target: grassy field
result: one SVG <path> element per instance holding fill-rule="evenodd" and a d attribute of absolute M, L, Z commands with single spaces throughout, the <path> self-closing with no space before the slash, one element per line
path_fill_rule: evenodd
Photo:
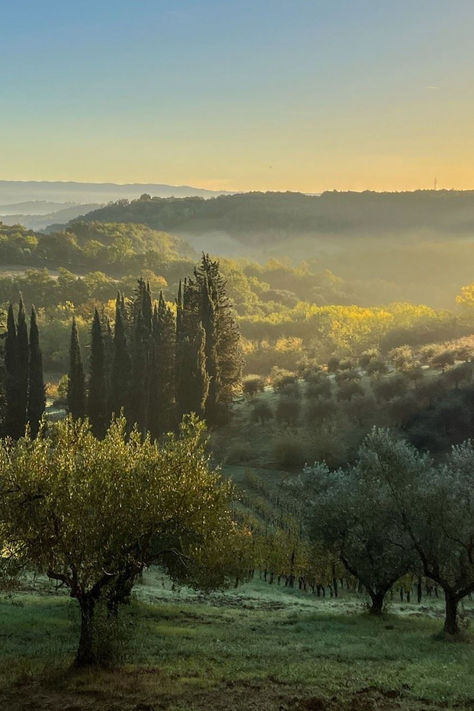
<path fill-rule="evenodd" d="M 122 625 L 131 641 L 122 648 L 123 662 L 113 670 L 74 671 L 70 668 L 77 638 L 75 603 L 45 584 L 34 585 L 1 601 L 0 708 L 10 711 L 49 710 L 82 711 L 93 709 L 116 711 L 277 709 L 315 710 L 420 709 L 474 709 L 474 641 L 467 631 L 464 641 L 447 642 L 438 635 L 442 626 L 442 601 L 423 601 L 423 605 L 393 603 L 384 619 L 373 619 L 363 612 L 364 598 L 318 599 L 309 594 L 269 585 L 258 580 L 231 591 L 206 596 L 187 590 L 173 590 L 169 582 L 153 571 L 145 576 L 144 583 L 138 586 L 136 600 L 123 614 Z M 466 603 L 466 617 L 474 616 L 474 602 Z"/>

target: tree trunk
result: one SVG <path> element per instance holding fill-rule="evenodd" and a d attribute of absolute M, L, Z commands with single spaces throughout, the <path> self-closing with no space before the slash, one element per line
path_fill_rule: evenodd
<path fill-rule="evenodd" d="M 370 610 L 370 614 L 375 615 L 381 615 L 383 611 L 383 607 L 386 590 L 382 591 L 379 590 L 375 592 L 369 592 L 371 599 L 372 604 Z"/>
<path fill-rule="evenodd" d="M 457 597 L 453 594 L 445 590 L 445 606 L 446 614 L 444 627 L 444 631 L 448 634 L 452 635 L 456 634 L 459 630 L 457 622 L 457 611 L 458 601 Z"/>
<path fill-rule="evenodd" d="M 95 664 L 97 661 L 93 643 L 93 623 L 95 600 L 91 597 L 86 596 L 79 599 L 81 618 L 80 639 L 75 662 L 77 666 L 87 666 Z"/>

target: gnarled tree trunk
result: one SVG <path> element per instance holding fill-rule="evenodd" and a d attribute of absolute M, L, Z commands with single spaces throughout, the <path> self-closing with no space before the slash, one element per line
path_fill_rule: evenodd
<path fill-rule="evenodd" d="M 374 590 L 368 590 L 371 600 L 371 606 L 369 612 L 373 615 L 381 615 L 383 612 L 383 608 L 385 596 L 388 588 L 378 588 Z"/>
<path fill-rule="evenodd" d="M 80 636 L 78 649 L 75 662 L 76 666 L 87 666 L 95 664 L 97 661 L 94 645 L 93 624 L 94 619 L 95 599 L 91 596 L 86 595 L 78 599 L 80 607 L 81 619 Z"/>
<path fill-rule="evenodd" d="M 452 593 L 446 590 L 445 591 L 445 608 L 446 614 L 445 618 L 444 631 L 448 634 L 452 635 L 456 634 L 459 630 L 457 622 L 457 616 L 458 598 Z"/>

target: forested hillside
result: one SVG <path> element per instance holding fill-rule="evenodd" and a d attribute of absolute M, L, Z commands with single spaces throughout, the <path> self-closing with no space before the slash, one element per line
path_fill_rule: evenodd
<path fill-rule="evenodd" d="M 246 193 L 206 199 L 196 197 L 186 198 L 151 198 L 148 194 L 135 201 L 122 200 L 90 213 L 85 219 L 122 222 L 140 222 L 157 229 L 176 231 L 202 231 L 223 230 L 237 236 L 244 243 L 251 240 L 251 232 L 255 231 L 268 240 L 280 235 L 280 240 L 285 234 L 318 233 L 352 233 L 375 232 L 395 233 L 426 228 L 442 233 L 471 233 L 474 228 L 474 191 L 449 191 L 441 190 L 392 193 L 377 193 L 368 191 L 360 193 L 326 192 L 319 196 L 311 196 L 298 193 Z"/>
<path fill-rule="evenodd" d="M 470 191 L 417 191 L 396 193 L 357 193 L 327 192 L 318 197 L 295 193 L 247 193 L 204 200 L 200 198 L 170 199 L 151 198 L 147 194 L 133 201 L 123 200 L 88 214 L 83 219 L 141 223 L 182 236 L 196 251 L 204 251 L 235 258 L 245 257 L 262 262 L 272 258 L 291 258 L 294 264 L 302 260 L 317 259 L 322 267 L 357 285 L 358 291 L 369 305 L 406 300 L 425 303 L 435 307 L 449 307 L 460 288 L 471 281 L 474 270 L 473 230 L 474 220 L 474 193 Z"/>

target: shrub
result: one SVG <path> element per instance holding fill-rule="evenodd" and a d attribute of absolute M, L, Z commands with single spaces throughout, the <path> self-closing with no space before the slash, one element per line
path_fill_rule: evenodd
<path fill-rule="evenodd" d="M 350 400 L 356 396 L 363 395 L 364 391 L 362 387 L 358 382 L 351 380 L 339 386 L 338 390 L 337 395 L 338 400 Z"/>
<path fill-rule="evenodd" d="M 259 422 L 263 424 L 273 418 L 273 411 L 269 404 L 263 401 L 258 401 L 260 402 L 255 403 L 252 410 L 251 417 L 252 421 Z"/>
<path fill-rule="evenodd" d="M 296 424 L 298 420 L 301 408 L 301 405 L 299 400 L 292 397 L 283 396 L 279 398 L 276 413 L 277 419 L 281 422 L 285 422 L 289 424 Z"/>
<path fill-rule="evenodd" d="M 294 437 L 285 436 L 285 437 L 278 436 L 274 442 L 272 449 L 275 462 L 278 466 L 292 469 L 301 468 L 305 462 L 305 448 L 304 443 Z"/>
<path fill-rule="evenodd" d="M 265 383 L 264 379 L 260 376 L 256 375 L 248 375 L 244 380 L 242 386 L 243 393 L 250 398 L 254 397 L 258 392 L 264 392 Z"/>

